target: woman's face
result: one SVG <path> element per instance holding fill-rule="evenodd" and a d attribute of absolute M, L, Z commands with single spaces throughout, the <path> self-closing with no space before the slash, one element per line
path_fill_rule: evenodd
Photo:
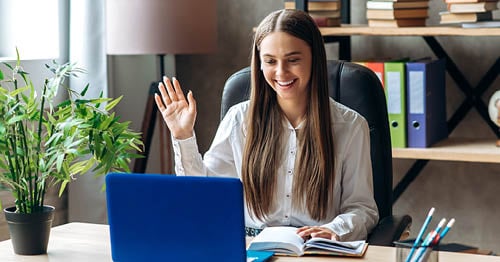
<path fill-rule="evenodd" d="M 311 76 L 312 60 L 311 48 L 306 42 L 285 32 L 273 32 L 263 39 L 260 46 L 260 52 L 261 68 L 267 82 L 274 90 L 277 94 L 278 103 L 282 106 L 289 105 L 303 105 L 307 100 L 307 90 Z"/>

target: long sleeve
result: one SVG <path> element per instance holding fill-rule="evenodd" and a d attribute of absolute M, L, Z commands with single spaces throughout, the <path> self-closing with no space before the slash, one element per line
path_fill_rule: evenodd
<path fill-rule="evenodd" d="M 373 197 L 373 182 L 370 152 L 370 141 L 368 124 L 364 118 L 356 116 L 347 130 L 337 129 L 336 134 L 343 137 L 345 144 L 339 148 L 343 152 L 338 152 L 337 165 L 341 165 L 341 169 L 340 176 L 337 175 L 336 179 L 341 179 L 340 184 L 341 192 L 339 201 L 339 214 L 329 223 L 324 226 L 333 230 L 343 241 L 352 240 L 366 239 L 368 234 L 378 222 L 378 212 L 376 204 Z M 349 135 L 345 135 L 347 131 L 350 130 Z"/>
<path fill-rule="evenodd" d="M 176 175 L 205 176 L 239 177 L 241 167 L 242 151 L 244 139 L 242 134 L 243 130 L 242 126 L 244 115 L 244 110 L 246 107 L 246 102 L 241 105 L 230 109 L 220 124 L 210 148 L 203 158 L 199 152 L 195 134 L 194 136 L 185 140 L 172 139 L 173 143 L 175 166 Z"/>

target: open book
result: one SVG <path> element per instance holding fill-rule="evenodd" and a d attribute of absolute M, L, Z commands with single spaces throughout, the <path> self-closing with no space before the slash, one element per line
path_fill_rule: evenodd
<path fill-rule="evenodd" d="M 347 256 L 360 257 L 364 255 L 368 245 L 364 240 L 358 241 L 344 242 L 326 239 L 324 238 L 312 238 L 306 241 L 296 233 L 297 228 L 293 227 L 280 226 L 276 227 L 267 227 L 251 241 L 248 247 L 248 250 L 271 251 L 278 255 L 285 255 L 300 256 L 308 254 L 323 255 L 330 255 Z"/>

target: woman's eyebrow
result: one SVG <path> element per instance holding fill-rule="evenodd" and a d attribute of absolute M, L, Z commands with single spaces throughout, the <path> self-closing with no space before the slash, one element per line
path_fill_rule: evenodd
<path fill-rule="evenodd" d="M 286 57 L 294 55 L 299 55 L 303 53 L 299 51 L 291 51 L 293 52 L 286 53 L 285 56 Z M 261 55 L 264 57 L 275 57 L 275 56 L 271 54 L 266 53 Z"/>

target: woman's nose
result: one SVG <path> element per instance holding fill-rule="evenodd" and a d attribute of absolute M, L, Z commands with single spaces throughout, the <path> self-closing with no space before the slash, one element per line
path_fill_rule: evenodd
<path fill-rule="evenodd" d="M 276 73 L 277 74 L 279 75 L 284 74 L 286 73 L 288 69 L 286 63 L 282 62 L 281 62 L 277 64 Z"/>

